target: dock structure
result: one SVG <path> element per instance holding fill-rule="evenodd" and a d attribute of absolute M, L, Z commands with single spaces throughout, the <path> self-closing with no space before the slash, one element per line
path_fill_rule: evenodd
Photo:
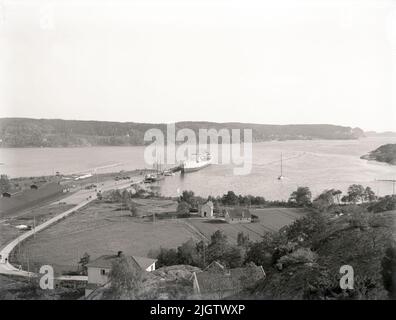
<path fill-rule="evenodd" d="M 182 167 L 181 165 L 177 165 L 177 166 L 171 168 L 168 170 L 174 173 L 180 171 L 182 171 Z"/>

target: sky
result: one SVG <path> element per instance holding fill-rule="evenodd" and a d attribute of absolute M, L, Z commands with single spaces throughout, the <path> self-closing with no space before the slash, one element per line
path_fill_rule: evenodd
<path fill-rule="evenodd" d="M 365 130 L 396 131 L 396 1 L 304 0 L 257 1 L 245 0 L 185 0 L 79 1 L 71 0 L 33 1 L 2 0 L 0 4 L 0 117 L 22 117 L 167 123 L 188 120 L 226 122 L 230 121 L 268 124 L 325 123 L 359 127 Z"/>

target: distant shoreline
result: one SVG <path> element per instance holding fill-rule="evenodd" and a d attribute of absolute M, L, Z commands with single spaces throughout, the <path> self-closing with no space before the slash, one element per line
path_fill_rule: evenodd
<path fill-rule="evenodd" d="M 94 148 L 101 147 L 99 148 L 114 147 L 121 147 L 119 148 L 128 147 L 145 147 L 151 144 L 152 142 L 146 144 L 126 145 L 86 145 L 64 146 L 25 146 L 21 147 L 9 146 L 0 146 L 0 150 L 3 149 L 67 149 L 88 148 Z M 393 137 L 371 136 L 366 137 L 354 138 L 346 138 L 342 139 L 338 138 L 330 139 L 318 138 L 296 139 L 272 140 L 252 141 L 253 144 L 256 144 L 270 142 L 289 142 L 294 141 L 298 142 L 315 141 L 354 141 L 363 139 L 378 138 L 391 138 Z M 185 142 L 177 142 L 176 145 L 181 145 Z M 217 144 L 222 145 L 221 140 Z M 164 146 L 167 146 L 167 143 L 165 141 Z M 0 165 L 3 164 L 5 163 L 0 163 Z"/>
<path fill-rule="evenodd" d="M 238 130 L 243 133 L 246 129 L 251 130 L 254 142 L 272 141 L 326 139 L 332 140 L 357 139 L 365 136 L 363 129 L 326 124 L 306 124 L 274 125 L 230 122 L 224 123 L 197 121 L 176 122 L 174 125 L 162 123 L 158 124 L 126 122 L 90 121 L 45 119 L 17 118 L 0 118 L 0 147 L 72 147 L 95 146 L 135 146 L 146 145 L 144 138 L 149 129 L 157 129 L 165 134 L 171 126 L 173 135 L 181 129 L 190 129 L 198 138 L 200 130 L 213 130 L 216 134 L 223 130 Z"/>

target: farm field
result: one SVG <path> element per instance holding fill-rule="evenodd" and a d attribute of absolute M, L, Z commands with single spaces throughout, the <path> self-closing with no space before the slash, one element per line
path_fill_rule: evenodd
<path fill-rule="evenodd" d="M 56 272 L 73 270 L 82 256 L 86 251 L 93 260 L 103 254 L 113 254 L 120 250 L 128 255 L 146 256 L 150 250 L 162 247 L 176 247 L 189 239 L 200 240 L 199 236 L 188 228 L 182 221 L 176 219 L 158 220 L 154 223 L 141 218 L 130 217 L 130 211 L 119 211 L 119 204 L 93 202 L 90 206 L 86 207 L 37 234 L 35 238 L 31 238 L 22 244 L 20 248 L 16 248 L 11 260 L 26 267 L 28 262 L 31 271 L 44 264 L 49 264 L 53 266 Z"/>
<path fill-rule="evenodd" d="M 120 250 L 128 255 L 147 256 L 150 251 L 159 249 L 160 247 L 173 248 L 190 239 L 197 241 L 208 238 L 217 230 L 223 230 L 230 240 L 236 242 L 238 232 L 247 233 L 251 240 L 259 240 L 265 231 L 275 231 L 288 224 L 306 213 L 301 209 L 279 208 L 252 209 L 252 213 L 258 215 L 260 222 L 245 224 L 230 224 L 196 218 L 180 219 L 156 219 L 154 224 L 150 219 L 138 217 L 132 217 L 129 211 L 121 211 L 119 204 L 107 203 L 95 201 L 93 203 L 39 233 L 22 244 L 20 248 L 16 248 L 10 260 L 22 265 L 25 270 L 28 266 L 31 271 L 38 270 L 41 265 L 46 264 L 52 265 L 58 274 L 65 271 L 75 271 L 79 260 L 86 251 L 92 260 L 104 254 L 113 254 Z M 166 212 L 175 206 L 174 201 L 157 199 L 137 199 L 138 206 L 145 211 L 150 208 L 156 212 Z"/>
<path fill-rule="evenodd" d="M 239 232 L 243 232 L 249 235 L 249 238 L 254 241 L 258 241 L 265 232 L 277 231 L 284 226 L 290 224 L 295 220 L 303 216 L 307 213 L 304 209 L 292 208 L 265 208 L 261 209 L 251 209 L 251 213 L 256 215 L 259 217 L 259 221 L 254 223 L 236 224 L 229 224 L 218 220 L 212 221 L 191 218 L 186 221 L 207 238 L 217 230 L 222 230 L 231 241 L 237 241 L 237 236 Z"/>
<path fill-rule="evenodd" d="M 69 209 L 74 206 L 73 205 L 61 203 L 53 203 L 40 207 L 38 207 L 20 212 L 19 214 L 12 217 L 8 217 L 5 219 L 0 219 L 0 248 L 17 237 L 23 232 L 14 227 L 18 225 L 27 225 L 34 226 L 34 220 L 37 225 L 42 223 L 56 215 Z"/>
<path fill-rule="evenodd" d="M 172 213 L 176 212 L 177 208 L 177 202 L 173 200 L 161 199 L 152 199 L 136 198 L 132 200 L 137 206 L 139 216 L 140 215 L 152 215 L 153 213 L 158 214 L 163 214 Z"/>

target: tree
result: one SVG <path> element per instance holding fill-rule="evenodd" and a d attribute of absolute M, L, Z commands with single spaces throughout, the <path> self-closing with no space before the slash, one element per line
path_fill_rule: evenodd
<path fill-rule="evenodd" d="M 356 203 L 359 201 L 364 201 L 364 194 L 365 190 L 363 186 L 362 185 L 354 184 L 348 187 L 348 198 L 349 202 Z"/>
<path fill-rule="evenodd" d="M 211 237 L 211 241 L 210 245 L 225 245 L 227 242 L 227 237 L 222 230 L 218 230 L 212 234 Z"/>
<path fill-rule="evenodd" d="M 189 240 L 178 247 L 177 251 L 178 259 L 178 264 L 196 265 L 199 263 L 199 259 L 195 242 L 191 239 Z"/>
<path fill-rule="evenodd" d="M 323 214 L 319 213 L 310 213 L 302 218 L 295 220 L 292 224 L 285 227 L 284 232 L 286 236 L 289 241 L 301 242 L 301 240 L 306 241 L 314 242 L 316 240 L 316 236 L 321 236 L 326 228 L 326 219 Z"/>
<path fill-rule="evenodd" d="M 238 205 L 238 196 L 232 191 L 228 191 L 227 194 L 223 195 L 222 199 L 221 199 L 223 204 L 226 205 Z"/>
<path fill-rule="evenodd" d="M 338 204 L 340 204 L 340 199 L 342 192 L 341 190 L 336 189 L 332 189 L 333 193 L 332 191 L 334 197 L 336 198 Z"/>
<path fill-rule="evenodd" d="M 190 206 L 187 202 L 183 201 L 182 201 L 178 203 L 177 210 L 177 214 L 180 216 L 185 216 L 189 214 L 190 212 Z"/>
<path fill-rule="evenodd" d="M 396 208 L 396 195 L 388 195 L 384 197 L 379 199 L 380 200 L 373 204 L 367 209 L 370 211 L 376 213 L 386 211 L 395 210 Z"/>
<path fill-rule="evenodd" d="M 248 250 L 246 254 L 246 263 L 252 262 L 265 268 L 271 267 L 275 261 L 274 254 L 277 247 L 281 245 L 285 241 L 283 241 L 281 236 L 277 236 L 269 232 L 264 234 L 262 240 L 259 242 L 252 242 L 249 246 Z"/>
<path fill-rule="evenodd" d="M 142 274 L 140 267 L 136 264 L 129 263 L 128 259 L 122 253 L 117 260 L 112 263 L 112 266 L 108 277 L 110 282 L 110 287 L 109 294 L 111 299 L 136 299 L 139 291 L 141 282 Z"/>
<path fill-rule="evenodd" d="M 90 259 L 90 258 L 89 254 L 85 252 L 81 259 L 80 260 L 78 264 L 81 266 L 82 272 L 83 275 L 87 275 L 87 269 L 86 265 L 89 263 Z"/>
<path fill-rule="evenodd" d="M 317 196 L 313 202 L 313 206 L 318 209 L 323 211 L 324 210 L 325 210 L 334 204 L 334 193 L 333 189 L 329 190 L 325 190 L 318 196 Z"/>
<path fill-rule="evenodd" d="M 383 258 L 381 262 L 382 267 L 381 272 L 384 288 L 388 291 L 389 299 L 396 299 L 396 248 L 394 244 L 387 248 L 385 252 L 385 256 Z"/>
<path fill-rule="evenodd" d="M 364 191 L 364 192 L 363 196 L 365 201 L 372 202 L 376 200 L 376 196 L 372 189 L 368 186 L 367 186 Z"/>
<path fill-rule="evenodd" d="M 310 189 L 307 187 L 298 187 L 296 191 L 293 192 L 290 196 L 289 201 L 291 202 L 295 202 L 297 205 L 302 206 L 307 206 L 311 204 L 311 200 L 312 196 Z"/>
<path fill-rule="evenodd" d="M 0 177 L 0 191 L 1 193 L 8 192 L 10 190 L 11 186 L 7 175 L 3 174 Z"/>
<path fill-rule="evenodd" d="M 191 208 L 195 208 L 195 210 L 198 206 L 198 200 L 195 196 L 193 191 L 185 191 L 187 190 L 183 191 L 181 196 L 180 197 L 179 202 L 183 202 L 187 203 L 190 207 Z"/>
<path fill-rule="evenodd" d="M 243 232 L 239 232 L 237 236 L 237 242 L 238 246 L 245 247 L 247 247 L 248 246 L 250 241 L 249 240 L 249 235 L 245 235 Z"/>
<path fill-rule="evenodd" d="M 221 261 L 223 260 L 223 254 L 226 252 L 228 244 L 227 241 L 227 236 L 221 230 L 217 230 L 216 232 L 212 234 L 210 243 L 208 246 L 208 261 L 206 262 L 210 263 L 216 260 Z"/>
<path fill-rule="evenodd" d="M 228 268 L 234 268 L 241 267 L 243 263 L 245 258 L 244 251 L 241 247 L 235 246 L 230 245 L 223 254 L 221 261 L 223 261 Z"/>
<path fill-rule="evenodd" d="M 197 265 L 202 268 L 205 268 L 208 264 L 207 251 L 208 253 L 208 245 L 202 240 L 196 244 L 196 250 L 198 257 L 198 261 Z"/>
<path fill-rule="evenodd" d="M 162 246 L 159 251 L 159 253 L 157 257 L 158 262 L 157 260 L 158 267 L 165 266 L 175 265 L 179 264 L 179 258 L 176 249 L 171 248 L 171 249 L 162 248 Z"/>

